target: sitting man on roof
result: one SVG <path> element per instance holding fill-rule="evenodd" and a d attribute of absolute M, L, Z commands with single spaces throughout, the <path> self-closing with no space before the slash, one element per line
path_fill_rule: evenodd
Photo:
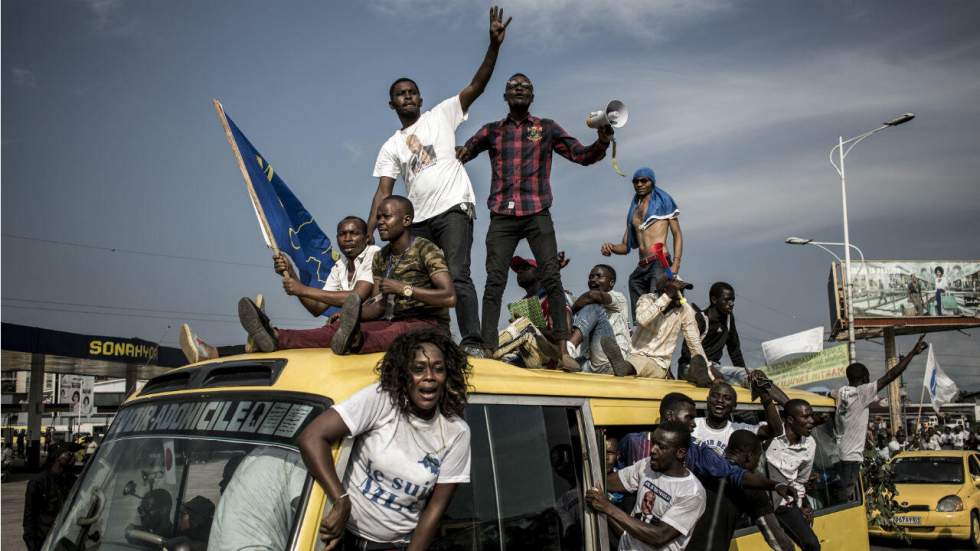
<path fill-rule="evenodd" d="M 294 348 L 331 347 L 336 354 L 381 352 L 399 335 L 417 329 L 434 327 L 449 332 L 449 308 L 455 304 L 456 296 L 443 252 L 426 238 L 414 237 L 409 232 L 415 212 L 411 202 L 403 196 L 391 195 L 382 201 L 376 212 L 377 226 L 380 237 L 388 243 L 374 256 L 372 268 L 374 282 L 372 299 L 364 302 L 357 292 L 349 293 L 343 304 L 343 311 L 338 321 L 320 328 L 301 330 L 278 329 L 271 326 L 268 318 L 249 298 L 242 298 L 239 303 L 239 317 L 244 328 L 263 352 Z"/>
<path fill-rule="evenodd" d="M 542 283 L 536 260 L 515 256 L 511 259 L 511 269 L 516 273 L 518 285 L 526 291 L 525 298 L 507 305 L 511 316 L 511 323 L 499 333 L 498 344 L 494 357 L 503 361 L 528 368 L 553 368 L 558 366 L 567 371 L 578 371 L 582 369 L 567 354 L 563 357 L 571 361 L 571 365 L 560 362 L 562 357 L 559 341 L 555 332 L 555 313 L 551 311 L 549 296 Z M 567 322 L 571 316 L 571 311 L 567 306 L 572 302 L 570 296 L 566 296 L 566 302 L 563 314 Z M 559 269 L 568 264 L 563 253 L 559 253 Z"/>
<path fill-rule="evenodd" d="M 700 386 L 707 386 L 710 382 L 705 355 L 703 351 L 693 308 L 688 304 L 681 293 L 682 289 L 690 289 L 694 286 L 677 278 L 671 279 L 662 274 L 657 281 L 658 296 L 653 294 L 643 294 L 636 305 L 636 326 L 631 345 L 631 352 L 625 359 L 616 346 L 602 346 L 616 374 L 635 374 L 641 377 L 668 378 L 670 374 L 670 365 L 679 334 L 683 331 L 684 339 L 694 354 L 691 363 L 690 374 Z"/>
<path fill-rule="evenodd" d="M 279 251 L 274 257 L 275 271 L 281 275 L 283 288 L 286 294 L 297 297 L 304 307 L 314 316 L 321 316 L 330 306 L 341 307 L 349 294 L 355 291 L 364 301 L 370 296 L 374 283 L 372 268 L 374 256 L 381 249 L 374 245 L 368 244 L 367 223 L 358 216 L 347 216 L 339 222 L 337 227 L 336 242 L 343 255 L 333 266 L 322 289 L 303 285 L 287 256 Z"/>
<path fill-rule="evenodd" d="M 610 265 L 598 264 L 590 272 L 588 278 L 588 291 L 577 298 L 572 305 L 573 318 L 571 335 L 568 342 L 575 350 L 571 354 L 578 359 L 583 371 L 597 373 L 613 373 L 612 366 L 601 345 L 602 341 L 607 341 L 606 346 L 618 347 L 622 354 L 628 354 L 630 347 L 630 334 L 626 299 L 623 294 L 612 289 L 616 282 L 616 272 Z"/>

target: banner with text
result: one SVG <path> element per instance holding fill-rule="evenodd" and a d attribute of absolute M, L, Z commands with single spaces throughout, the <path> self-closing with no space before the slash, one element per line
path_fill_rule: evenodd
<path fill-rule="evenodd" d="M 848 354 L 846 344 L 825 349 L 821 352 L 807 355 L 771 365 L 763 370 L 768 377 L 777 385 L 781 387 L 795 387 L 843 377 L 848 363 Z"/>

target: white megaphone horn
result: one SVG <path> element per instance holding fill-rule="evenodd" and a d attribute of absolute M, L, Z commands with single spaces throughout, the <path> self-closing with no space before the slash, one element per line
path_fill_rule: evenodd
<path fill-rule="evenodd" d="M 593 111 L 587 115 L 586 123 L 588 127 L 596 129 L 608 125 L 617 128 L 624 127 L 628 119 L 628 110 L 626 106 L 622 101 L 616 100 L 611 100 L 604 110 Z"/>

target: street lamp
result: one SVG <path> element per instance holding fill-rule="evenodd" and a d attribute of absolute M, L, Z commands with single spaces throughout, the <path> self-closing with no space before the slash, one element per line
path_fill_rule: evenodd
<path fill-rule="evenodd" d="M 850 275 L 850 246 L 846 193 L 846 180 L 844 166 L 844 160 L 848 154 L 859 142 L 872 135 L 885 129 L 903 124 L 913 119 L 915 115 L 911 113 L 906 113 L 884 123 L 879 127 L 846 140 L 840 135 L 838 144 L 830 150 L 829 157 L 830 162 L 840 176 L 841 180 L 844 239 L 844 249 L 845 253 L 844 272 L 845 295 L 848 306 L 849 361 L 853 362 L 855 358 L 855 334 L 853 320 L 853 310 L 851 306 L 852 294 Z M 838 163 L 833 162 L 835 149 L 838 154 Z"/>
<path fill-rule="evenodd" d="M 828 248 L 828 246 L 845 246 L 845 243 L 837 242 L 827 242 L 797 237 L 787 237 L 784 242 L 793 245 L 813 245 L 823 250 L 835 258 L 839 264 L 843 261 L 835 252 Z M 854 333 L 851 329 L 849 332 L 849 355 L 850 361 L 854 362 L 855 352 L 855 344 Z M 853 326 L 853 306 L 848 292 L 847 299 L 847 314 L 849 327 Z M 847 244 L 848 250 L 852 248 L 857 251 L 861 259 L 863 269 L 866 269 L 865 258 L 860 248 L 852 244 Z"/>

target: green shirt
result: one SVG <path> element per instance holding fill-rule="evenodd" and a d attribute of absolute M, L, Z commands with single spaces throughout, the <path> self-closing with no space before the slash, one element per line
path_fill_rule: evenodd
<path fill-rule="evenodd" d="M 443 251 L 431 241 L 417 236 L 406 251 L 401 255 L 392 253 L 390 242 L 386 245 L 374 256 L 372 270 L 375 278 L 387 278 L 404 283 L 416 288 L 435 289 L 431 276 L 441 272 L 448 272 L 448 267 Z M 395 295 L 394 319 L 411 318 L 434 318 L 444 325 L 449 326 L 449 315 L 448 308 L 428 305 L 417 299 Z M 390 300 L 385 296 L 385 301 Z"/>

